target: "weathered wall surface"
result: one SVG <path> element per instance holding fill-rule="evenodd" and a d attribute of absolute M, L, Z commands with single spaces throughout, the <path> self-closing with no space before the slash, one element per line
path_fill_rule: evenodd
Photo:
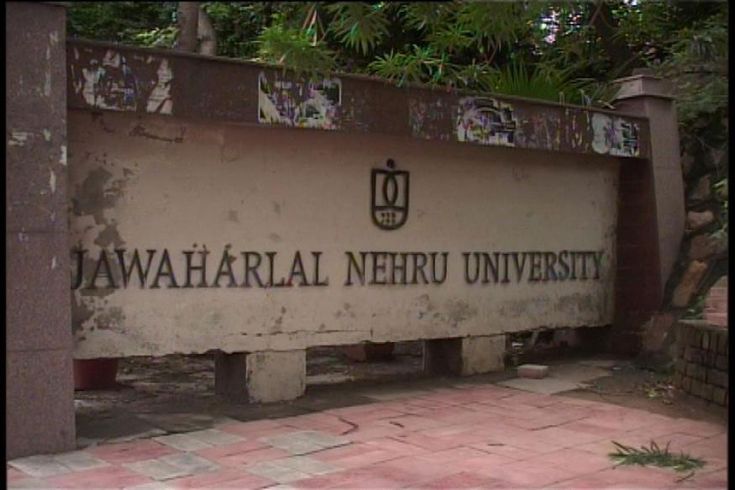
<path fill-rule="evenodd" d="M 373 78 L 354 75 L 335 75 L 328 79 L 309 81 L 275 67 L 239 60 L 203 56 L 165 50 L 134 48 L 99 42 L 73 41 L 68 44 L 68 95 L 70 108 L 172 115 L 177 117 L 210 119 L 227 122 L 296 128 L 310 128 L 341 132 L 390 134 L 426 140 L 454 142 L 471 145 L 499 146 L 560 152 L 614 156 L 629 159 L 645 159 L 651 156 L 649 120 L 634 115 L 519 98 L 490 96 L 480 93 L 469 93 L 412 85 L 401 87 Z"/>
<path fill-rule="evenodd" d="M 390 136 L 284 129 L 267 129 L 154 115 L 71 110 L 69 114 L 73 314 L 77 358 L 206 351 L 216 348 L 229 352 L 296 349 L 311 345 L 486 335 L 546 326 L 604 325 L 612 322 L 618 160 L 608 157 L 474 146 Z M 395 160 L 395 170 L 409 172 L 407 197 L 402 177 L 397 177 L 398 205 L 409 199 L 406 223 L 394 230 L 379 229 L 371 216 L 371 169 L 385 169 L 387 158 Z M 137 248 L 143 272 L 151 261 L 143 286 L 135 269 L 126 286 L 119 262 L 129 269 Z M 201 254 L 206 249 L 206 287 L 201 287 Z M 364 284 L 360 284 L 361 252 L 390 252 L 365 255 Z M 187 258 L 191 268 L 187 287 Z"/>

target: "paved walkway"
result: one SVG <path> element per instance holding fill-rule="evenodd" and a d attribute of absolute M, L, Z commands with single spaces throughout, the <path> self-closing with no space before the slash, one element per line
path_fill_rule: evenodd
<path fill-rule="evenodd" d="M 287 418 L 249 422 L 227 421 L 210 429 L 115 444 L 107 444 L 59 455 L 23 458 L 8 462 L 7 475 L 10 488 L 279 488 L 440 488 L 727 488 L 727 427 L 688 419 L 675 419 L 638 410 L 555 395 L 542 395 L 490 384 L 461 386 L 405 394 L 384 401 Z M 646 445 L 653 439 L 663 448 L 668 442 L 672 451 L 683 450 L 706 461 L 705 467 L 684 481 L 674 470 L 646 467 L 615 466 L 606 454 L 614 450 L 611 440 L 630 445 Z"/>

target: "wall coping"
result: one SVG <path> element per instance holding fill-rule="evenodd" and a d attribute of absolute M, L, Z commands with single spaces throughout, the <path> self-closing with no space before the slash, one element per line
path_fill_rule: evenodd
<path fill-rule="evenodd" d="M 330 74 L 328 79 L 309 80 L 281 67 L 251 61 L 163 49 L 137 47 L 105 42 L 75 39 L 67 41 L 68 105 L 71 109 L 105 110 L 161 114 L 187 118 L 199 118 L 269 127 L 283 127 L 399 135 L 428 140 L 640 159 L 650 158 L 649 124 L 645 117 L 608 110 L 462 90 L 450 90 L 418 84 L 397 85 L 389 81 L 372 76 L 338 73 Z"/>

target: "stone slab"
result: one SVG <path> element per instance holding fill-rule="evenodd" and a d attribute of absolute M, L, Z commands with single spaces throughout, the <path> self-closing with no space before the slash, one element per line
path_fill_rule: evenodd
<path fill-rule="evenodd" d="M 272 446 L 286 451 L 295 455 L 301 455 L 310 453 L 333 447 L 349 444 L 349 439 L 317 431 L 300 431 L 262 438 L 262 441 Z"/>
<path fill-rule="evenodd" d="M 312 457 L 306 456 L 296 456 L 288 458 L 284 458 L 272 461 L 274 464 L 287 467 L 305 473 L 312 475 L 324 475 L 340 471 L 343 469 L 331 464 L 320 461 Z"/>
<path fill-rule="evenodd" d="M 125 463 L 122 466 L 127 468 L 140 474 L 154 479 L 159 481 L 168 480 L 175 478 L 189 475 L 190 473 L 186 470 L 174 465 L 166 463 L 158 459 L 148 460 L 131 463 Z"/>
<path fill-rule="evenodd" d="M 306 350 L 292 350 L 294 351 L 278 352 L 273 351 L 252 353 L 247 356 L 247 389 L 248 397 L 251 402 L 263 403 L 290 400 L 297 398 L 303 395 L 306 385 Z"/>
<path fill-rule="evenodd" d="M 187 434 L 173 434 L 169 435 L 152 438 L 156 441 L 180 451 L 195 451 L 212 447 L 212 445 L 190 436 Z"/>
<path fill-rule="evenodd" d="M 105 461 L 95 457 L 88 453 L 83 451 L 75 451 L 59 454 L 54 456 L 54 459 L 68 468 L 73 471 L 80 471 L 92 469 L 109 466 L 109 464 Z"/>
<path fill-rule="evenodd" d="M 497 383 L 498 385 L 541 394 L 552 394 L 579 389 L 580 383 L 550 377 L 542 379 L 517 378 Z"/>
<path fill-rule="evenodd" d="M 161 461 L 165 463 L 179 468 L 192 475 L 218 470 L 220 466 L 202 457 L 189 453 L 179 453 L 165 456 L 158 458 Z"/>
<path fill-rule="evenodd" d="M 51 455 L 36 455 L 28 457 L 15 459 L 8 462 L 9 465 L 35 478 L 46 478 L 68 473 L 72 471 L 69 467 L 59 461 Z"/>
<path fill-rule="evenodd" d="M 204 443 L 214 446 L 232 444 L 246 440 L 242 437 L 216 429 L 205 429 L 207 430 L 196 431 L 187 433 L 188 436 Z"/>
<path fill-rule="evenodd" d="M 312 475 L 308 474 L 289 467 L 283 466 L 270 461 L 263 462 L 247 467 L 247 472 L 257 476 L 264 477 L 279 483 L 288 483 L 308 478 Z"/>

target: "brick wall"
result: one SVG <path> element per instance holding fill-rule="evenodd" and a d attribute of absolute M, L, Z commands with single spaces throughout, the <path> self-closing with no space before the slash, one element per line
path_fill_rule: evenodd
<path fill-rule="evenodd" d="M 729 351 L 728 346 L 728 329 L 700 321 L 680 321 L 676 326 L 676 355 L 674 381 L 676 387 L 689 394 L 706 400 L 722 406 L 727 406 L 729 393 L 728 378 Z"/>

